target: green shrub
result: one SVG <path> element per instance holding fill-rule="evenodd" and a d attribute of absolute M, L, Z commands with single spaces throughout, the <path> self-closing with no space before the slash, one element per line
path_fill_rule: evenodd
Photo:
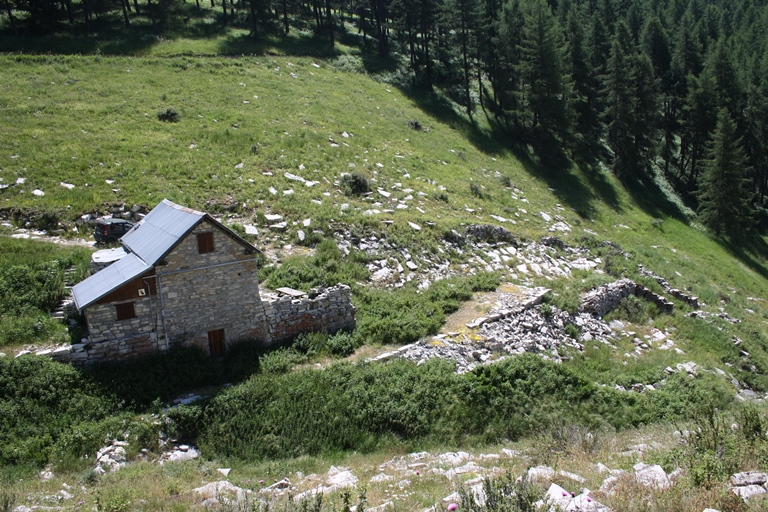
<path fill-rule="evenodd" d="M 618 307 L 605 317 L 609 320 L 614 319 L 619 319 L 628 321 L 637 324 L 641 324 L 649 319 L 658 315 L 658 310 L 655 304 L 631 295 L 621 301 Z"/>
<path fill-rule="evenodd" d="M 341 186 L 347 196 L 359 196 L 364 194 L 370 192 L 370 184 L 368 178 L 363 174 L 359 172 L 353 172 L 355 173 L 344 174 L 341 178 Z"/>
<path fill-rule="evenodd" d="M 194 443 L 203 427 L 203 407 L 196 405 L 180 405 L 169 410 L 167 414 L 169 420 L 166 426 L 168 436 L 184 443 Z"/>
<path fill-rule="evenodd" d="M 262 273 L 262 281 L 266 287 L 273 289 L 280 287 L 289 287 L 307 291 L 313 287 L 320 286 L 329 287 L 341 283 L 353 286 L 356 282 L 366 280 L 369 274 L 364 264 L 365 258 L 354 252 L 347 256 L 343 256 L 333 240 L 325 240 L 316 247 L 315 256 L 310 257 L 302 256 L 294 256 L 287 259 L 281 266 Z"/>
<path fill-rule="evenodd" d="M 336 356 L 345 357 L 353 354 L 358 346 L 356 338 L 350 332 L 339 332 L 328 338 L 327 344 L 329 353 Z"/>
<path fill-rule="evenodd" d="M 18 464 L 31 463 L 42 465 L 48 461 L 52 445 L 69 446 L 65 449 L 56 450 L 59 454 L 73 452 L 77 454 L 92 447 L 96 440 L 103 442 L 101 421 L 116 410 L 116 403 L 88 380 L 80 371 L 68 365 L 57 363 L 45 358 L 28 356 L 12 359 L 0 358 L 0 416 L 3 420 L 0 424 L 0 464 Z"/>
<path fill-rule="evenodd" d="M 166 110 L 157 112 L 157 119 L 163 122 L 168 122 L 175 123 L 179 121 L 181 116 L 175 109 L 171 108 L 167 108 Z"/>
<path fill-rule="evenodd" d="M 267 374 L 284 374 L 289 372 L 295 365 L 300 364 L 306 361 L 306 357 L 293 350 L 285 348 L 281 348 L 267 353 L 262 356 L 260 360 L 260 368 L 262 373 Z"/>
<path fill-rule="evenodd" d="M 534 512 L 541 509 L 534 504 L 543 498 L 545 491 L 525 478 L 517 481 L 510 471 L 504 477 L 496 479 L 485 478 L 483 482 L 483 494 L 485 498 L 482 504 L 478 502 L 477 495 L 466 486 L 461 486 L 459 490 L 461 510 L 469 512 Z"/>

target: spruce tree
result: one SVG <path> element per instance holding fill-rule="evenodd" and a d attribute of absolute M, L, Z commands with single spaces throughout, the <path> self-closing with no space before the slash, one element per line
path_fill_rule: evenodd
<path fill-rule="evenodd" d="M 715 232 L 717 236 L 724 235 L 733 237 L 751 228 L 753 223 L 752 195 L 748 175 L 747 158 L 743 148 L 741 138 L 737 137 L 736 124 L 726 108 L 720 108 L 716 128 L 707 147 L 706 158 L 703 163 L 704 168 L 699 196 L 699 216 L 701 221 Z"/>
<path fill-rule="evenodd" d="M 545 0 L 533 0 L 526 12 L 521 41 L 521 51 L 520 74 L 524 83 L 523 96 L 524 123 L 531 141 L 538 151 L 551 152 L 562 151 L 562 145 L 568 145 L 572 136 L 571 90 L 570 76 L 564 71 L 565 51 L 561 28 Z"/>

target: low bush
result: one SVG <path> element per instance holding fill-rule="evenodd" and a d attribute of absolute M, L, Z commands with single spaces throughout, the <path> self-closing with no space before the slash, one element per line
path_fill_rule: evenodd
<path fill-rule="evenodd" d="M 323 240 L 316 248 L 315 256 L 310 257 L 300 256 L 294 256 L 287 259 L 281 266 L 262 275 L 264 286 L 273 289 L 281 287 L 288 287 L 308 291 L 311 287 L 322 286 L 327 287 L 342 283 L 353 286 L 356 282 L 366 280 L 369 274 L 367 269 L 364 265 L 365 255 L 353 251 L 347 258 L 343 256 L 333 240 Z"/>
<path fill-rule="evenodd" d="M 359 196 L 364 194 L 370 192 L 370 184 L 368 178 L 363 174 L 359 172 L 344 174 L 341 179 L 341 186 L 347 196 Z"/>
<path fill-rule="evenodd" d="M 166 110 L 157 112 L 157 117 L 159 121 L 165 122 L 169 122 L 174 123 L 179 122 L 181 117 L 178 111 L 172 108 L 167 108 Z"/>
<path fill-rule="evenodd" d="M 64 447 L 60 452 L 80 453 L 85 447 L 91 448 L 93 441 L 103 442 L 102 431 L 97 427 L 104 418 L 115 412 L 117 404 L 84 376 L 82 372 L 68 365 L 53 362 L 45 358 L 28 356 L 12 359 L 0 358 L 0 416 L 3 420 L 0 424 L 0 464 L 46 463 L 49 459 L 51 447 L 59 443 Z"/>
<path fill-rule="evenodd" d="M 455 443 L 468 438 L 486 442 L 515 439 L 548 429 L 562 443 L 578 442 L 578 449 L 594 451 L 600 442 L 594 433 L 602 429 L 628 428 L 663 419 L 686 418 L 696 408 L 695 401 L 711 397 L 700 383 L 681 390 L 672 384 L 665 394 L 679 393 L 688 406 L 680 408 L 676 415 L 659 415 L 653 406 L 658 402 L 645 395 L 601 387 L 565 367 L 531 355 L 524 355 L 462 375 L 454 374 L 452 363 L 434 358 L 421 366 L 400 359 L 384 364 L 335 364 L 321 371 L 308 369 L 282 374 L 257 375 L 241 385 L 230 388 L 215 398 L 205 412 L 204 428 L 198 440 L 201 446 L 212 455 L 251 459 L 313 455 L 351 449 L 362 451 L 375 449 L 395 439 L 412 443 Z M 577 429 L 552 430 L 552 425 L 579 425 Z"/>
<path fill-rule="evenodd" d="M 693 425 L 686 429 L 680 428 L 684 443 L 681 447 L 665 455 L 667 466 L 680 466 L 688 470 L 693 485 L 710 488 L 720 484 L 728 479 L 730 475 L 744 468 L 761 468 L 768 464 L 768 438 L 763 434 L 764 428 L 768 423 L 768 415 L 760 411 L 753 404 L 742 404 L 734 410 L 724 411 L 710 404 L 702 404 L 701 409 L 692 416 Z"/>

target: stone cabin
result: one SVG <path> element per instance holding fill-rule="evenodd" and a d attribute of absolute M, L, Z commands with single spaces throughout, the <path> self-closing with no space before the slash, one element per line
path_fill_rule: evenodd
<path fill-rule="evenodd" d="M 325 330 L 330 332 L 353 327 L 355 323 L 349 288 L 341 285 L 324 290 L 315 290 L 311 298 L 301 292 L 289 289 L 280 295 L 260 295 L 257 260 L 259 252 L 255 247 L 207 214 L 164 200 L 120 239 L 124 255 L 108 266 L 73 287 L 74 304 L 85 316 L 89 336 L 79 345 L 73 345 L 67 354 L 51 354 L 54 358 L 79 363 L 123 359 L 151 352 L 167 350 L 174 343 L 199 346 L 214 356 L 222 356 L 232 342 L 251 339 L 271 342 L 286 339 L 306 330 Z"/>

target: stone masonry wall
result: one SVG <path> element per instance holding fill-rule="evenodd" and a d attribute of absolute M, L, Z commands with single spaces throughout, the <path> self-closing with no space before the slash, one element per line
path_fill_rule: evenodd
<path fill-rule="evenodd" d="M 156 325 L 155 315 L 150 302 L 150 297 L 146 296 L 132 301 L 124 301 L 102 304 L 95 304 L 87 308 L 86 316 L 89 334 L 89 341 L 94 343 L 136 336 L 142 334 L 148 334 L 154 330 Z M 117 320 L 116 305 L 122 302 L 133 302 L 137 318 L 122 320 Z"/>
<path fill-rule="evenodd" d="M 47 355 L 58 361 L 81 365 L 107 361 L 119 361 L 132 359 L 158 351 L 157 337 L 154 332 L 132 337 L 95 343 L 85 343 L 77 344 L 44 353 L 38 352 L 37 355 Z"/>
<path fill-rule="evenodd" d="M 199 346 L 208 351 L 208 332 L 224 328 L 226 344 L 244 339 L 266 338 L 265 313 L 259 294 L 257 264 L 253 254 L 246 254 L 246 248 L 212 224 L 202 221 L 165 259 L 168 265 L 156 266 L 161 302 L 162 315 L 169 341 Z M 199 254 L 196 235 L 201 232 L 214 232 L 214 249 L 213 253 Z"/>
<path fill-rule="evenodd" d="M 324 331 L 331 333 L 345 329 L 352 329 L 355 325 L 355 309 L 351 302 L 351 290 L 349 286 L 341 284 L 334 287 L 316 291 L 317 295 L 312 294 L 313 298 L 292 299 L 290 295 L 264 300 L 264 308 L 268 325 L 268 336 L 263 339 L 269 342 L 275 342 L 290 339 L 303 332 L 314 331 Z"/>
<path fill-rule="evenodd" d="M 253 254 L 248 254 L 245 247 L 210 223 L 203 222 L 179 243 L 165 259 L 165 263 L 155 267 L 157 278 L 158 296 L 135 298 L 134 303 L 137 318 L 118 321 L 114 303 L 93 305 L 86 310 L 90 336 L 88 342 L 39 353 L 57 360 L 82 365 L 109 360 L 121 360 L 168 348 L 168 342 L 199 346 L 208 352 L 208 331 L 224 329 L 226 345 L 241 340 L 253 339 L 269 343 L 286 340 L 306 331 L 325 331 L 330 333 L 355 327 L 355 309 L 351 303 L 351 289 L 344 285 L 314 290 L 309 297 L 294 299 L 289 296 L 260 296 L 257 264 Z M 209 231 L 214 233 L 214 253 L 199 254 L 196 234 Z"/>

